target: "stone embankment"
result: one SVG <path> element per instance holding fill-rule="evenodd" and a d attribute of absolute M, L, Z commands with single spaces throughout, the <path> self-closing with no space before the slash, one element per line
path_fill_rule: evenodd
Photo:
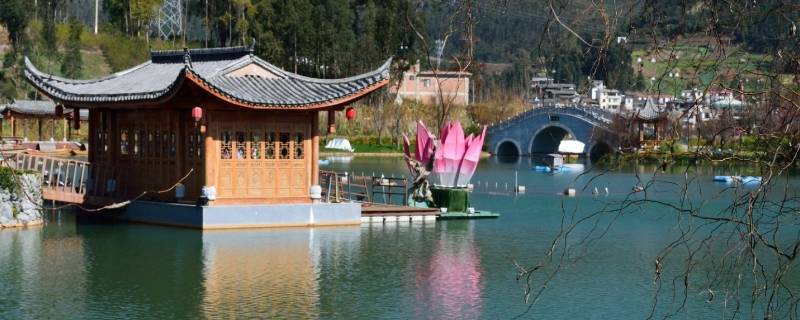
<path fill-rule="evenodd" d="M 0 168 L 0 228 L 33 226 L 43 224 L 42 203 L 43 204 L 40 178 L 37 174 L 29 173 L 18 173 L 6 168 Z"/>

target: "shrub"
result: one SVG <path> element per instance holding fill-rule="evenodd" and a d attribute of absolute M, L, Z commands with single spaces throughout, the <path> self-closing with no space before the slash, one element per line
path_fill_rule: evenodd
<path fill-rule="evenodd" d="M 5 167 L 0 167 L 0 189 L 8 190 L 12 193 L 16 191 L 17 185 L 16 181 L 14 176 L 20 173 L 13 169 Z"/>

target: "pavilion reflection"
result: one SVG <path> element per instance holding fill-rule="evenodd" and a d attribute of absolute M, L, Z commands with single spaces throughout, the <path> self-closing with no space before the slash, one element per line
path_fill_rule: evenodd
<path fill-rule="evenodd" d="M 38 318 L 57 318 L 68 312 L 86 309 L 85 304 L 81 303 L 87 295 L 85 283 L 87 274 L 85 260 L 85 252 L 83 239 L 76 235 L 74 224 L 67 223 L 57 228 L 36 227 L 20 229 L 0 229 L 0 288 L 6 297 L 18 297 L 16 308 L 17 315 L 0 313 L 0 318 L 20 316 Z"/>
<path fill-rule="evenodd" d="M 326 252 L 332 252 L 357 248 L 361 230 L 357 227 L 345 227 L 239 230 L 203 232 L 204 288 L 202 313 L 205 317 L 216 318 L 243 317 L 270 318 L 278 317 L 309 318 L 319 317 L 320 287 L 319 283 L 321 264 Z"/>

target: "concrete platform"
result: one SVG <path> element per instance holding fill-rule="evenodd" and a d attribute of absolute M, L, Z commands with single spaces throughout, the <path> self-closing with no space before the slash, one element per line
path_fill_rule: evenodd
<path fill-rule="evenodd" d="M 187 204 L 143 201 L 135 201 L 129 205 L 120 216 L 121 219 L 130 221 L 184 227 L 202 229 L 218 229 L 317 226 L 344 225 L 357 225 L 361 223 L 361 205 L 356 203 L 290 204 L 258 205 L 228 205 L 200 206 Z"/>
<path fill-rule="evenodd" d="M 380 204 L 362 204 L 361 223 L 382 223 L 405 222 L 435 221 L 440 213 L 440 210 L 436 208 L 419 208 L 403 206 Z"/>

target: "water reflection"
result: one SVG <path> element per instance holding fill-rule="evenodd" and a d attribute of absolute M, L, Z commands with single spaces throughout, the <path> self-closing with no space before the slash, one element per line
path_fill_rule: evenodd
<path fill-rule="evenodd" d="M 344 228 L 317 228 L 226 231 L 205 232 L 202 236 L 203 247 L 204 283 L 203 315 L 210 318 L 252 317 L 263 318 L 284 317 L 288 315 L 298 318 L 315 318 L 319 316 L 319 299 L 320 293 L 318 280 L 324 253 L 350 254 L 359 242 L 360 231 L 358 227 Z"/>
<path fill-rule="evenodd" d="M 86 309 L 86 292 L 85 287 L 86 275 L 83 240 L 75 234 L 74 224 L 65 224 L 56 229 L 37 227 L 22 229 L 0 229 L 0 318 L 4 319 L 25 317 L 34 318 L 59 318 L 66 314 L 80 313 Z"/>
<path fill-rule="evenodd" d="M 434 249 L 432 259 L 419 261 L 415 274 L 415 318 L 460 319 L 475 319 L 480 316 L 482 303 L 482 272 L 478 250 L 474 242 L 474 221 L 463 221 L 443 225 L 447 232 L 441 232 L 434 242 Z"/>

